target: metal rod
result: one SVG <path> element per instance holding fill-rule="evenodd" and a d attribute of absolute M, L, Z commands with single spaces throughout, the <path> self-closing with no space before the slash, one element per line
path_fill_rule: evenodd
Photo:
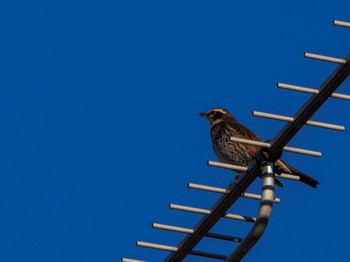
<path fill-rule="evenodd" d="M 322 60 L 323 61 L 335 63 L 345 65 L 347 61 L 345 59 L 341 59 L 328 56 L 320 55 L 307 52 L 304 52 L 304 57 L 307 58 L 318 60 Z"/>
<path fill-rule="evenodd" d="M 266 118 L 271 119 L 284 121 L 288 122 L 292 122 L 293 120 L 293 118 L 292 117 L 280 115 L 268 113 L 257 111 L 252 111 L 252 115 L 254 116 Z"/>
<path fill-rule="evenodd" d="M 136 246 L 150 248 L 161 250 L 169 251 L 173 252 L 178 250 L 178 248 L 173 246 L 164 245 L 152 243 L 148 242 L 136 241 Z"/>
<path fill-rule="evenodd" d="M 180 227 L 167 225 L 163 224 L 156 223 L 152 223 L 152 228 L 155 228 L 165 230 L 177 232 L 188 234 L 193 234 L 193 229 Z"/>
<path fill-rule="evenodd" d="M 230 140 L 234 142 L 247 144 L 254 145 L 262 147 L 269 148 L 271 147 L 271 143 L 264 142 L 251 140 L 247 139 L 240 138 L 234 137 L 230 137 Z M 303 149 L 292 147 L 286 146 L 282 149 L 285 151 L 302 154 L 312 156 L 319 157 L 323 154 L 321 152 Z M 224 166 L 221 167 L 225 168 Z"/>
<path fill-rule="evenodd" d="M 277 174 L 276 172 L 275 177 L 279 178 L 292 180 L 296 181 L 300 181 L 300 176 L 293 175 L 285 173 Z"/>
<path fill-rule="evenodd" d="M 262 196 L 257 194 L 249 193 L 246 192 L 242 194 L 242 197 L 253 199 L 257 200 L 261 200 Z M 273 201 L 275 203 L 280 203 L 280 199 L 278 198 L 274 198 Z"/>
<path fill-rule="evenodd" d="M 293 85 L 282 83 L 277 83 L 277 87 L 280 88 L 301 92 L 312 94 L 318 94 L 318 90 L 316 89 L 305 87 L 304 87 Z M 339 99 L 348 100 L 350 100 L 350 95 L 343 94 L 339 93 L 333 93 L 331 96 L 331 97 Z"/>
<path fill-rule="evenodd" d="M 343 94 L 339 93 L 333 93 L 331 96 L 334 98 L 346 100 L 350 100 L 350 95 Z"/>
<path fill-rule="evenodd" d="M 201 184 L 188 183 L 188 188 L 201 190 L 217 193 L 226 194 L 227 192 L 227 190 L 223 188 L 214 187 L 210 186 L 200 185 Z"/>
<path fill-rule="evenodd" d="M 209 215 L 211 213 L 210 210 L 205 209 L 197 208 L 186 206 L 174 204 L 169 204 L 169 208 L 171 209 L 183 211 L 196 213 L 200 214 Z"/>
<path fill-rule="evenodd" d="M 244 172 L 247 171 L 247 167 L 245 167 L 234 165 L 218 162 L 212 161 L 211 161 L 207 161 L 207 165 L 210 166 L 222 168 L 228 169 L 240 172 Z"/>
<path fill-rule="evenodd" d="M 345 127 L 344 126 L 332 124 L 321 122 L 310 120 L 309 119 L 306 123 L 306 125 L 307 125 L 323 128 L 335 130 L 340 131 L 344 131 L 345 129 Z"/>
<path fill-rule="evenodd" d="M 260 238 L 264 232 L 267 226 L 271 213 L 273 204 L 274 194 L 274 162 L 264 162 L 262 168 L 262 174 L 263 178 L 262 183 L 262 197 L 257 217 L 253 227 L 245 238 L 227 258 L 224 262 L 239 262 L 245 255 L 255 244 Z"/>
<path fill-rule="evenodd" d="M 221 234 L 214 233 L 210 233 L 210 232 L 205 236 L 212 238 L 214 238 L 224 240 L 235 242 L 241 242 L 243 239 L 239 237 L 230 236 Z"/>
<path fill-rule="evenodd" d="M 180 227 L 167 225 L 163 224 L 156 223 L 152 223 L 152 227 L 158 229 L 167 230 L 182 233 L 189 234 L 193 234 L 194 230 L 189 228 Z M 231 236 L 215 233 L 207 232 L 209 233 L 205 236 L 208 237 L 213 238 L 230 241 L 234 242 L 238 242 L 242 241 L 242 238 L 238 237 Z"/>
<path fill-rule="evenodd" d="M 204 257 L 216 259 L 221 260 L 225 260 L 227 257 L 228 256 L 212 253 L 200 251 L 193 250 L 189 253 L 192 255 Z"/>
<path fill-rule="evenodd" d="M 230 141 L 236 142 L 238 143 L 242 143 L 246 144 L 253 145 L 261 147 L 268 148 L 271 146 L 270 143 L 266 142 L 258 141 L 254 140 L 246 139 L 235 137 L 230 137 Z"/>
<path fill-rule="evenodd" d="M 137 246 L 142 247 L 155 249 L 173 252 L 175 252 L 179 249 L 177 247 L 165 245 L 158 244 L 147 242 L 137 241 L 136 244 Z M 226 258 L 226 256 L 218 254 L 206 252 L 199 251 L 193 250 L 189 253 L 192 255 L 205 257 L 223 260 L 227 259 Z"/>
<path fill-rule="evenodd" d="M 225 194 L 227 193 L 227 189 L 215 187 L 208 186 L 199 184 L 189 183 L 188 182 L 188 187 L 194 189 L 195 189 L 212 192 L 217 193 Z M 247 198 L 256 200 L 260 200 L 261 199 L 261 195 L 250 193 L 244 192 L 241 196 L 245 198 Z M 280 201 L 280 199 L 278 198 L 274 198 L 274 203 L 279 203 Z"/>
<path fill-rule="evenodd" d="M 228 213 L 223 216 L 226 218 L 236 220 L 244 221 L 249 222 L 253 222 L 253 224 L 256 220 L 256 218 L 252 217 L 245 216 L 234 214 L 233 214 Z"/>
<path fill-rule="evenodd" d="M 256 111 L 253 111 L 252 114 L 254 116 L 278 120 L 289 122 L 293 122 L 294 120 L 294 118 L 292 117 L 274 114 Z M 306 122 L 306 126 L 307 125 L 324 128 L 340 131 L 344 131 L 345 129 L 345 127 L 343 126 L 326 123 L 309 120 Z"/>
<path fill-rule="evenodd" d="M 197 208 L 186 206 L 174 204 L 169 204 L 169 208 L 171 209 L 189 212 L 207 215 L 211 215 L 211 211 L 206 209 Z M 255 218 L 253 217 L 244 216 L 236 214 L 225 213 L 224 215 L 223 213 L 223 217 L 230 219 L 243 221 L 250 222 L 255 222 Z"/>
<path fill-rule="evenodd" d="M 310 88 L 294 85 L 282 83 L 277 83 L 277 87 L 280 88 L 296 91 L 308 93 L 313 94 L 318 94 L 318 91 L 319 90 Z"/>
<path fill-rule="evenodd" d="M 237 183 L 232 183 L 229 187 L 228 194 L 222 195 L 218 201 L 211 207 L 211 215 L 201 217 L 203 218 L 194 226 L 195 232 L 190 235 L 186 235 L 179 244 L 177 252 L 169 254 L 165 261 L 168 262 L 172 262 L 183 261 L 185 258 L 191 251 L 226 212 L 231 206 L 251 184 L 257 178 L 260 173 L 260 164 L 255 160 L 252 161 L 248 171 L 240 175 L 240 177 Z M 267 149 L 267 154 L 273 159 L 278 159 L 283 148 L 299 131 L 303 126 L 311 117 L 326 101 L 331 95 L 348 76 L 350 73 L 350 62 L 348 62 L 344 65 L 339 65 L 331 75 L 324 81 L 319 90 L 319 94 L 310 97 L 310 98 L 300 109 L 294 117 L 295 121 L 286 124 L 273 139 L 271 143 L 271 147 Z M 349 55 L 346 60 L 348 61 Z"/>
<path fill-rule="evenodd" d="M 147 262 L 143 260 L 138 260 L 127 258 L 121 258 L 120 262 Z"/>
<path fill-rule="evenodd" d="M 333 25 L 346 27 L 349 28 L 350 28 L 350 23 L 348 22 L 341 21 L 337 20 L 333 20 Z"/>
<path fill-rule="evenodd" d="M 295 153 L 307 155 L 317 157 L 321 157 L 322 155 L 322 153 L 320 152 L 309 150 L 302 149 L 286 146 L 282 149 L 285 151 Z"/>

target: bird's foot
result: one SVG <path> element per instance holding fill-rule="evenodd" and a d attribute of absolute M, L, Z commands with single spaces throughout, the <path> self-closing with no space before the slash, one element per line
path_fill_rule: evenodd
<path fill-rule="evenodd" d="M 238 183 L 238 179 L 240 175 L 239 174 L 234 177 L 234 182 L 230 183 L 226 189 L 226 191 L 228 194 L 231 190 L 233 184 L 234 185 L 236 186 Z"/>
<path fill-rule="evenodd" d="M 234 178 L 234 181 L 236 185 L 238 184 L 238 180 L 240 175 L 236 175 Z"/>

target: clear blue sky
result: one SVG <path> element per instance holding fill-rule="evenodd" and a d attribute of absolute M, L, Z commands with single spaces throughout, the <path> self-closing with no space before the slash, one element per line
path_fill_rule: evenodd
<path fill-rule="evenodd" d="M 87 1 L 5 1 L 0 4 L 1 37 L 0 154 L 0 260 L 8 262 L 27 261 L 118 261 L 121 256 L 161 262 L 169 253 L 134 247 L 135 240 L 147 241 L 176 246 L 184 235 L 151 229 L 150 224 L 154 222 L 191 227 L 200 219 L 200 215 L 167 210 L 168 202 L 209 208 L 219 196 L 212 193 L 194 191 L 186 188 L 188 181 L 226 188 L 234 176 L 233 172 L 206 167 L 205 160 L 217 160 L 211 148 L 208 122 L 196 115 L 213 107 L 226 107 L 241 121 L 265 139 L 271 139 L 284 124 L 279 122 L 251 117 L 251 110 L 293 115 L 309 96 L 275 88 L 277 81 L 317 88 L 337 65 L 303 59 L 302 54 L 306 51 L 342 58 L 350 52 L 350 29 L 331 26 L 333 19 L 350 21 L 348 0 L 320 1 L 199 1 Z M 286 181 L 283 189 L 276 189 L 276 195 L 283 200 L 274 209 L 266 233 L 247 257 L 246 261 L 348 261 L 350 254 L 348 246 L 350 231 L 347 220 L 350 214 L 348 187 L 350 181 L 348 170 L 350 138 L 349 102 L 332 100 L 312 119 L 346 125 L 346 133 L 306 127 L 289 145 L 322 151 L 324 155 L 320 159 L 284 153 L 284 159 L 320 181 L 320 186 L 316 190 L 299 183 Z M 236 244 L 210 240 L 200 244 L 197 249 L 224 254 L 228 254 Z M 238 236 L 248 227 L 244 223 L 224 220 L 213 231 Z M 229 211 L 254 216 L 258 203 L 246 199 Z M 350 86 L 348 80 L 339 91 L 350 94 Z M 258 193 L 260 180 L 249 191 Z M 187 261 L 207 261 L 202 258 L 188 257 Z"/>

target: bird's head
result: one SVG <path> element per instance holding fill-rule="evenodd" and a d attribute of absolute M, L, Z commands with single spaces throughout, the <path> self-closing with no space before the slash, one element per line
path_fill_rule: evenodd
<path fill-rule="evenodd" d="M 210 110 L 206 113 L 201 113 L 198 115 L 205 117 L 210 123 L 212 125 L 219 123 L 224 120 L 227 119 L 233 119 L 233 117 L 229 111 L 225 109 L 221 108 L 215 108 Z"/>

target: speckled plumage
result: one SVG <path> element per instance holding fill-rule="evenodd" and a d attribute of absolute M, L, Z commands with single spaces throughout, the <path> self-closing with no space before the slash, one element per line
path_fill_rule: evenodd
<path fill-rule="evenodd" d="M 199 115 L 206 117 L 209 121 L 211 125 L 210 133 L 212 141 L 213 149 L 216 155 L 221 162 L 242 166 L 249 166 L 255 156 L 255 153 L 261 148 L 257 146 L 238 143 L 230 141 L 230 137 L 235 137 L 259 141 L 263 140 L 249 129 L 237 121 L 227 110 L 220 108 L 214 108 L 206 113 L 202 113 Z M 300 176 L 301 181 L 313 187 L 317 187 L 318 181 L 302 173 L 289 165 L 281 159 L 278 159 L 275 164 L 275 173 L 285 173 Z M 280 182 L 276 180 L 276 184 L 283 186 Z"/>
<path fill-rule="evenodd" d="M 244 145 L 230 141 L 230 137 L 234 136 L 237 137 L 242 137 L 237 129 L 237 122 L 233 121 L 228 122 L 222 122 L 215 125 L 210 129 L 213 149 L 218 158 L 221 162 L 228 163 L 236 165 L 244 166 L 248 166 L 251 162 L 253 158 L 248 152 L 246 147 Z"/>

